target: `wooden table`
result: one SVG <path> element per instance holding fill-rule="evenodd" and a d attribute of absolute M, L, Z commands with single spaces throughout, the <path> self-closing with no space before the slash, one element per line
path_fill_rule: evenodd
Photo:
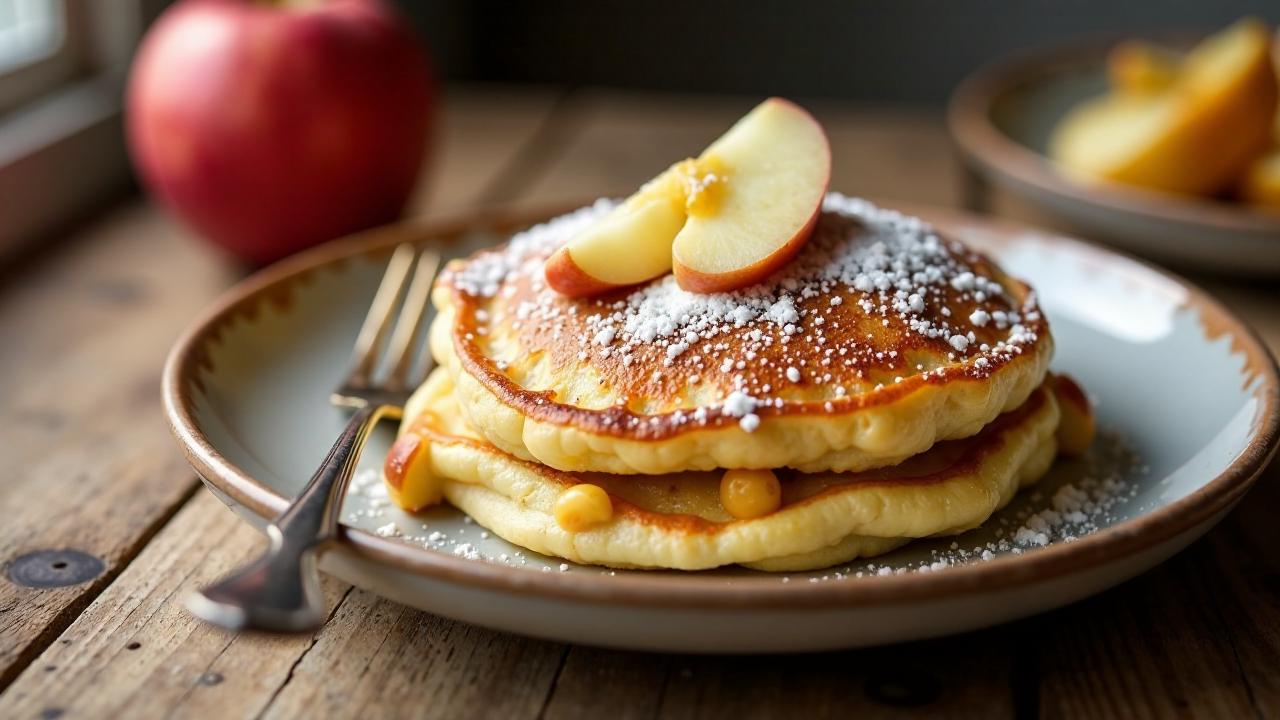
<path fill-rule="evenodd" d="M 1033 619 L 958 637 L 878 649 L 806 656 L 729 658 L 673 656 L 608 651 L 519 638 L 434 617 L 326 578 L 332 619 L 310 637 L 231 636 L 187 617 L 176 599 L 249 557 L 263 540 L 204 490 L 178 453 L 160 414 L 158 382 L 164 355 L 181 328 L 240 272 L 140 198 L 124 204 L 0 274 L 0 565 L 34 551 L 77 549 L 64 572 L 84 572 L 84 583 L 36 590 L 0 578 L 0 718 L 380 716 L 384 714 L 521 718 L 810 716 L 1143 717 L 1259 717 L 1280 715 L 1280 476 L 1274 466 L 1227 521 L 1164 566 L 1100 596 Z M 487 204 L 527 204 L 625 192 L 675 159 L 694 152 L 752 105 L 750 99 L 470 88 L 450 93 L 433 170 L 412 212 L 433 217 Z M 959 205 L 962 173 L 937 113 L 817 103 L 811 105 L 829 130 L 835 155 L 833 186 L 845 192 L 944 205 Z M 1197 278 L 1253 322 L 1273 349 L 1280 349 L 1280 295 L 1259 285 Z M 997 196 L 996 211 L 1026 217 L 1028 210 Z"/>

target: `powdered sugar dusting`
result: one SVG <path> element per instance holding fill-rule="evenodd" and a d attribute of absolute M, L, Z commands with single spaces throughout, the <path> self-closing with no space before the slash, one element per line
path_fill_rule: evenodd
<path fill-rule="evenodd" d="M 453 274 L 453 282 L 459 289 L 476 296 L 491 297 L 497 294 L 504 280 L 531 259 L 543 260 L 556 248 L 611 210 L 615 203 L 607 199 L 600 199 L 593 204 L 533 227 L 512 237 L 501 253 L 483 253 L 468 262 L 464 270 Z"/>
<path fill-rule="evenodd" d="M 681 413 L 679 422 L 703 422 L 716 415 L 736 418 L 745 430 L 755 429 L 764 415 L 788 402 L 789 389 L 803 385 L 835 402 L 916 376 L 941 378 L 949 371 L 984 377 L 1038 341 L 1042 321 L 1032 293 L 1016 305 L 987 262 L 957 242 L 944 240 L 924 221 L 834 193 L 824 201 L 824 213 L 811 240 L 795 258 L 764 283 L 728 293 L 702 294 L 683 291 L 670 274 L 629 291 L 581 301 L 562 297 L 546 286 L 541 265 L 555 250 L 615 206 L 606 199 L 516 235 L 504 249 L 481 254 L 451 271 L 452 286 L 489 307 L 491 323 L 506 321 L 521 335 L 524 352 L 547 351 L 566 364 L 620 365 L 624 391 L 651 397 L 677 395 L 684 384 L 704 383 L 718 390 L 719 400 L 708 403 L 704 395 L 686 409 L 709 407 L 715 414 Z M 901 352 L 904 334 L 930 350 L 925 358 L 910 358 Z M 741 396 L 753 399 L 750 407 L 741 408 Z"/>
<path fill-rule="evenodd" d="M 1139 478 L 1148 470 L 1124 436 L 1113 431 L 1100 433 L 1087 457 L 1054 472 L 1040 483 L 1048 486 L 1021 494 L 1010 507 L 988 520 L 981 528 L 957 537 L 944 547 L 931 550 L 925 558 L 906 561 L 889 556 L 813 573 L 809 582 L 817 582 L 920 572 L 935 572 L 969 564 L 987 562 L 1008 556 L 1015 556 L 1057 544 L 1072 543 L 1124 519 L 1123 509 L 1138 495 L 1141 484 Z M 912 553 L 910 546 L 902 552 Z"/>

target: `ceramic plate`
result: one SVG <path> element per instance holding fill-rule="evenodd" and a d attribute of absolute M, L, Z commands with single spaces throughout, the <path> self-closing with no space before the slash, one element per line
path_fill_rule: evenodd
<path fill-rule="evenodd" d="M 1048 477 L 979 529 L 955 538 L 921 541 L 881 558 L 808 573 L 770 574 L 735 568 L 707 572 L 615 571 L 563 563 L 509 546 L 449 507 L 411 516 L 389 506 L 374 475 L 394 432 L 389 423 L 366 450 L 362 472 L 344 506 L 342 541 L 321 560 L 326 572 L 393 599 L 445 616 L 498 629 L 557 640 L 638 649 L 711 652 L 801 651 L 860 646 L 941 635 L 999 623 L 1070 603 L 1134 576 L 1167 558 L 1207 530 L 1241 497 L 1273 453 L 1277 442 L 1277 377 L 1274 362 L 1252 333 L 1215 301 L 1190 285 L 1137 262 L 1077 241 L 950 212 L 907 207 L 997 258 L 1039 290 L 1057 341 L 1056 369 L 1075 375 L 1096 399 L 1103 435 L 1085 461 L 1059 462 Z M 167 364 L 163 391 L 168 418 L 180 445 L 209 488 L 248 521 L 260 527 L 298 492 L 344 424 L 345 412 L 327 405 L 328 392 L 343 374 L 354 337 L 394 244 L 407 240 L 457 253 L 496 241 L 544 215 L 517 217 L 488 215 L 437 227 L 393 227 L 318 248 L 261 272 L 230 291 L 180 339 Z"/>
<path fill-rule="evenodd" d="M 1150 257 L 1184 267 L 1256 276 L 1280 276 L 1280 215 L 1224 201 L 1180 197 L 1117 184 L 1085 188 L 1060 175 L 1045 154 L 1050 133 L 1061 117 L 1079 101 L 1104 93 L 1106 86 L 1104 62 L 1109 43 L 1096 42 L 1019 55 L 981 70 L 962 83 L 953 96 L 948 111 L 949 129 L 967 160 L 979 174 L 1095 238 L 1112 242 Z"/>

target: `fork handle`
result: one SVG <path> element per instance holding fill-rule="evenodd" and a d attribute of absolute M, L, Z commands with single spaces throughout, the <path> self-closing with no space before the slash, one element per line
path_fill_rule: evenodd
<path fill-rule="evenodd" d="M 364 445 L 385 410 L 385 406 L 366 405 L 357 409 L 321 464 L 298 496 L 271 524 L 280 531 L 283 548 L 303 549 L 316 547 L 336 538 L 342 502 L 349 482 L 353 476 Z"/>
<path fill-rule="evenodd" d="M 204 620 L 233 630 L 252 629 L 280 632 L 301 632 L 314 629 L 323 624 L 325 611 L 316 564 L 316 553 L 336 537 L 342 501 L 366 440 L 379 420 L 393 408 L 383 405 L 366 405 L 356 410 L 342 433 L 300 494 L 267 528 L 270 544 L 266 551 L 254 561 L 188 598 L 187 608 Z"/>

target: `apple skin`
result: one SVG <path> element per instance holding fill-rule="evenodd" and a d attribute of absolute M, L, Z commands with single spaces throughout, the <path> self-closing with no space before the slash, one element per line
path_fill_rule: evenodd
<path fill-rule="evenodd" d="M 133 162 L 148 189 L 205 237 L 250 263 L 267 263 L 316 243 L 397 219 L 409 197 L 425 156 L 435 97 L 434 80 L 421 45 L 393 11 L 377 0 L 336 0 L 295 7 L 274 7 L 241 0 L 183 0 L 165 12 L 145 38 L 132 68 L 127 91 L 126 129 Z"/>
<path fill-rule="evenodd" d="M 727 273 L 711 274 L 692 269 L 677 261 L 673 263 L 673 273 L 679 286 L 687 291 L 705 294 L 730 291 L 757 284 L 776 272 L 801 250 L 812 234 L 821 215 L 822 201 L 826 194 L 826 185 L 809 220 L 797 232 L 794 236 L 773 253 L 750 266 Z"/>
<path fill-rule="evenodd" d="M 561 247 L 546 260 L 544 267 L 544 273 L 548 285 L 557 292 L 565 296 L 573 298 L 589 297 L 603 294 L 622 287 L 626 287 L 605 282 L 588 274 L 575 263 L 567 247 Z"/>
<path fill-rule="evenodd" d="M 803 116 L 816 127 L 821 135 L 825 168 L 823 174 L 825 178 L 808 221 L 787 241 L 771 254 L 751 265 L 726 273 L 705 273 L 684 265 L 677 254 L 673 261 L 673 273 L 679 286 L 685 290 L 704 294 L 731 291 L 759 283 L 774 273 L 793 258 L 803 247 L 812 234 L 821 215 L 823 202 L 829 188 L 832 166 L 832 156 L 828 137 L 821 125 L 808 110 L 788 100 L 781 98 L 771 98 L 770 102 L 775 102 Z"/>

